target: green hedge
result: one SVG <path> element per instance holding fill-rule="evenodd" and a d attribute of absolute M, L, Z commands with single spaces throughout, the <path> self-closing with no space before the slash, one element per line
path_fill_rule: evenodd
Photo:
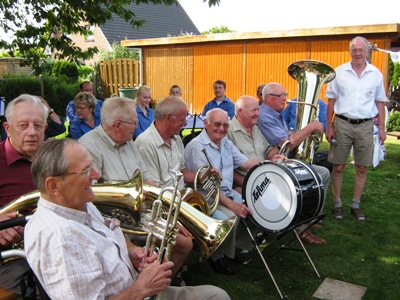
<path fill-rule="evenodd" d="M 387 132 L 396 131 L 400 131 L 400 111 L 392 111 L 394 112 L 390 113 L 387 124 L 386 129 Z"/>
<path fill-rule="evenodd" d="M 66 106 L 70 100 L 72 100 L 79 91 L 79 82 L 67 83 L 51 77 L 43 76 L 44 97 L 51 107 L 61 116 L 65 116 L 65 112 Z M 41 95 L 41 86 L 39 77 L 25 76 L 7 76 L 0 79 L 0 96 L 5 98 L 6 104 L 18 96 L 25 93 L 35 95 Z"/>

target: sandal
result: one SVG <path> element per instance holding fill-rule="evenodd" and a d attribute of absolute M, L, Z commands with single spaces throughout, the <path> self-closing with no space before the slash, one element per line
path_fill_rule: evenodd
<path fill-rule="evenodd" d="M 300 237 L 302 241 L 308 244 L 313 245 L 323 245 L 327 244 L 326 240 L 322 238 L 316 236 L 309 230 L 305 231 Z"/>

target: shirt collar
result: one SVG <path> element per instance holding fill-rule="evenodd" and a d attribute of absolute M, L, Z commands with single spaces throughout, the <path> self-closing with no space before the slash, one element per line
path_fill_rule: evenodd
<path fill-rule="evenodd" d="M 220 142 L 220 147 L 217 146 L 210 138 L 205 128 L 200 134 L 199 137 L 200 141 L 201 139 L 202 144 L 207 145 L 207 144 L 216 149 L 220 149 L 227 138 L 227 136 L 224 137 Z"/>
<path fill-rule="evenodd" d="M 92 216 L 87 212 L 87 208 L 83 211 L 73 209 L 63 206 L 56 204 L 45 199 L 41 196 L 38 203 L 38 206 L 42 206 L 47 209 L 64 218 L 78 222 L 85 225 L 92 226 Z"/>
<path fill-rule="evenodd" d="M 29 161 L 28 159 L 23 156 L 14 148 L 9 139 L 8 137 L 5 142 L 6 161 L 8 165 L 10 165 L 17 161 L 22 159 L 23 160 Z"/>
<path fill-rule="evenodd" d="M 247 134 L 247 131 L 245 129 L 240 123 L 237 119 L 236 116 L 234 116 L 231 121 L 230 124 L 233 132 L 241 131 L 242 132 L 246 134 Z"/>
<path fill-rule="evenodd" d="M 103 139 L 105 143 L 111 150 L 115 148 L 117 148 L 117 150 L 120 146 L 125 144 L 126 143 L 120 144 L 120 145 L 114 142 L 105 131 L 101 124 L 94 129 L 95 130 L 96 130 L 101 138 Z"/>
<path fill-rule="evenodd" d="M 154 138 L 154 143 L 156 147 L 162 147 L 164 144 L 170 147 L 163 139 L 157 130 L 157 129 L 155 126 L 154 120 L 149 128 L 153 138 Z M 172 146 L 172 142 L 176 142 L 177 138 L 177 136 L 173 136 L 172 138 L 171 136 L 171 144 Z"/>

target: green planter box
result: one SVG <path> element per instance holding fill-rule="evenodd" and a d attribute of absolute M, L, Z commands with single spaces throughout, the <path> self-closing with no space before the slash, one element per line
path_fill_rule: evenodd
<path fill-rule="evenodd" d="M 138 87 L 130 87 L 128 88 L 120 88 L 118 89 L 120 98 L 121 97 L 125 97 L 129 98 L 134 99 L 136 98 L 136 94 L 137 94 Z"/>

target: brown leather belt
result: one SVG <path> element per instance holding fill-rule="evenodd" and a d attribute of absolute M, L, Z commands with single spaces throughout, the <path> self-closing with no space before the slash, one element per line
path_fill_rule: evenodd
<path fill-rule="evenodd" d="M 352 124 L 359 124 L 367 121 L 372 120 L 372 118 L 358 119 L 354 119 L 348 118 L 342 115 L 337 115 L 335 116 L 346 121 Z"/>

